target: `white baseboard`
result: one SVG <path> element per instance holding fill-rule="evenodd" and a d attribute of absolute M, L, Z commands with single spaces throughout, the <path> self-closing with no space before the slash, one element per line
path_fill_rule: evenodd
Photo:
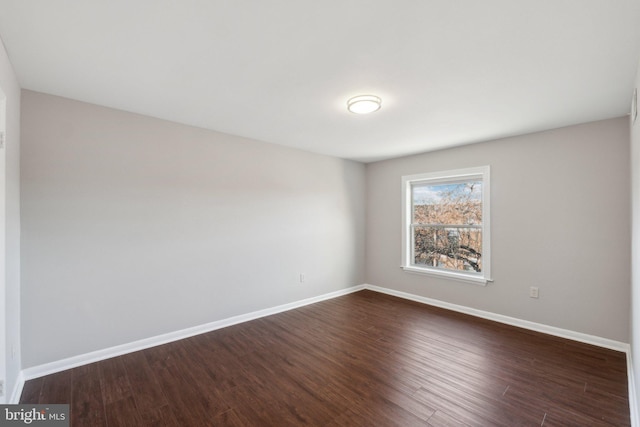
<path fill-rule="evenodd" d="M 593 345 L 626 353 L 628 378 L 628 386 L 631 427 L 640 427 L 640 417 L 637 396 L 637 391 L 635 387 L 634 374 L 630 345 L 626 343 L 555 327 L 501 315 L 416 295 L 377 286 L 365 284 L 364 288 L 370 290 L 425 304 L 434 306 L 518 327 Z"/>
<path fill-rule="evenodd" d="M 627 364 L 628 386 L 630 413 L 631 427 L 640 427 L 640 417 L 637 397 L 638 399 L 637 391 L 635 385 L 635 378 L 633 362 L 631 351 L 627 351 Z"/>
<path fill-rule="evenodd" d="M 20 396 L 21 396 L 25 381 L 25 379 L 22 371 L 20 371 L 16 380 L 16 384 L 15 384 L 12 392 L 9 398 L 8 404 L 15 404 L 19 403 Z"/>
<path fill-rule="evenodd" d="M 476 309 L 416 295 L 381 287 L 367 284 L 363 288 L 374 291 L 421 303 L 446 309 L 510 325 L 559 337 L 627 353 L 629 352 L 630 348 L 629 344 L 600 337 L 546 325 L 502 315 Z"/>
<path fill-rule="evenodd" d="M 514 326 L 614 350 L 625 352 L 627 356 L 631 426 L 640 427 L 640 422 L 636 400 L 637 396 L 633 379 L 634 372 L 632 368 L 629 344 L 595 336 L 546 325 L 484 311 L 416 295 L 368 284 L 364 284 L 291 303 L 249 313 L 145 339 L 44 364 L 22 370 L 10 398 L 9 403 L 18 403 L 25 381 L 91 363 L 175 341 L 241 323 L 345 295 L 365 289 L 462 313 Z"/>
<path fill-rule="evenodd" d="M 364 285 L 360 285 L 306 299 L 221 320 L 132 342 L 44 364 L 24 369 L 21 373 L 22 382 L 32 379 L 125 354 L 172 342 L 237 324 L 290 310 L 311 304 L 356 292 L 364 289 Z"/>

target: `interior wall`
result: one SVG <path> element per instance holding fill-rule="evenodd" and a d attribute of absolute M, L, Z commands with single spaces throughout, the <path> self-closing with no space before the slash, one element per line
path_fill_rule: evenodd
<path fill-rule="evenodd" d="M 323 294 L 364 283 L 364 225 L 365 169 L 363 164 L 315 154 L 24 90 L 22 94 L 22 187 L 23 215 L 22 254 L 23 266 L 22 337 L 25 368 Z"/>
<path fill-rule="evenodd" d="M 3 183 L 3 187 L 0 191 L 3 195 L 1 219 L 2 235 L 2 264 L 4 268 L 0 268 L 4 276 L 4 289 L 0 298 L 3 313 L 0 328 L 3 332 L 1 357 L 4 362 L 0 366 L 5 366 L 5 372 L 0 373 L 1 378 L 6 376 L 5 395 L 0 398 L 0 402 L 5 402 L 15 388 L 21 366 L 20 359 L 21 355 L 20 350 L 20 86 L 4 47 L 0 41 L 0 86 L 5 97 L 6 120 L 5 125 L 6 135 L 4 152 Z"/>
<path fill-rule="evenodd" d="M 630 210 L 629 131 L 627 118 L 618 118 L 374 163 L 367 164 L 367 245 L 366 282 L 372 284 L 468 307 L 627 343 L 629 338 L 630 228 Z M 483 286 L 404 272 L 401 268 L 401 176 L 406 175 L 471 167 L 483 165 L 491 166 L 491 259 L 493 282 Z M 528 298 L 530 286 L 539 287 L 539 299 Z"/>
<path fill-rule="evenodd" d="M 634 124 L 633 117 L 630 123 L 631 133 L 631 164 L 632 182 L 631 187 L 632 219 L 632 252 L 631 269 L 632 273 L 631 290 L 631 358 L 633 370 L 635 386 L 636 398 L 640 398 L 638 394 L 640 391 L 640 357 L 640 118 L 637 118 Z M 640 65 L 635 82 L 635 87 L 640 89 Z M 637 412 L 640 407 L 640 402 L 636 402 L 636 407 L 631 409 L 636 411 L 636 418 L 639 414 Z"/>

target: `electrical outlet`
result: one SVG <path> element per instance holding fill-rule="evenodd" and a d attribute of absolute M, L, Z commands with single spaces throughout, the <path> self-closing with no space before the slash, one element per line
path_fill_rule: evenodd
<path fill-rule="evenodd" d="M 532 286 L 530 289 L 529 297 L 532 298 L 539 298 L 539 288 L 537 287 Z"/>
<path fill-rule="evenodd" d="M 305 281 L 305 275 L 304 273 L 300 273 L 299 278 L 300 283 L 304 283 Z"/>

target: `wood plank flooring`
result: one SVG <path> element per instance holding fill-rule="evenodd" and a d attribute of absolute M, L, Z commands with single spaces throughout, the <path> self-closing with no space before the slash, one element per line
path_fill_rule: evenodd
<path fill-rule="evenodd" d="M 436 426 L 630 426 L 625 354 L 516 328 L 368 291 L 363 291 L 216 331 L 28 381 L 23 390 L 21 403 L 70 403 L 72 426 Z"/>

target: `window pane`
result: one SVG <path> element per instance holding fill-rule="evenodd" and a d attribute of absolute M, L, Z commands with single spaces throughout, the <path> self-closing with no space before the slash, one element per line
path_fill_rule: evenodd
<path fill-rule="evenodd" d="M 402 237 L 402 268 L 406 271 L 453 278 L 460 280 L 486 284 L 491 280 L 490 220 L 489 216 L 490 192 L 490 165 L 477 167 L 402 176 L 403 199 L 402 218 L 404 231 Z"/>
<path fill-rule="evenodd" d="M 482 181 L 477 180 L 458 183 L 434 184 L 412 184 L 413 223 L 429 224 L 472 225 L 482 225 Z"/>
<path fill-rule="evenodd" d="M 421 265 L 440 268 L 480 273 L 482 269 L 482 228 L 424 226 L 414 226 L 413 231 L 414 265 Z"/>

